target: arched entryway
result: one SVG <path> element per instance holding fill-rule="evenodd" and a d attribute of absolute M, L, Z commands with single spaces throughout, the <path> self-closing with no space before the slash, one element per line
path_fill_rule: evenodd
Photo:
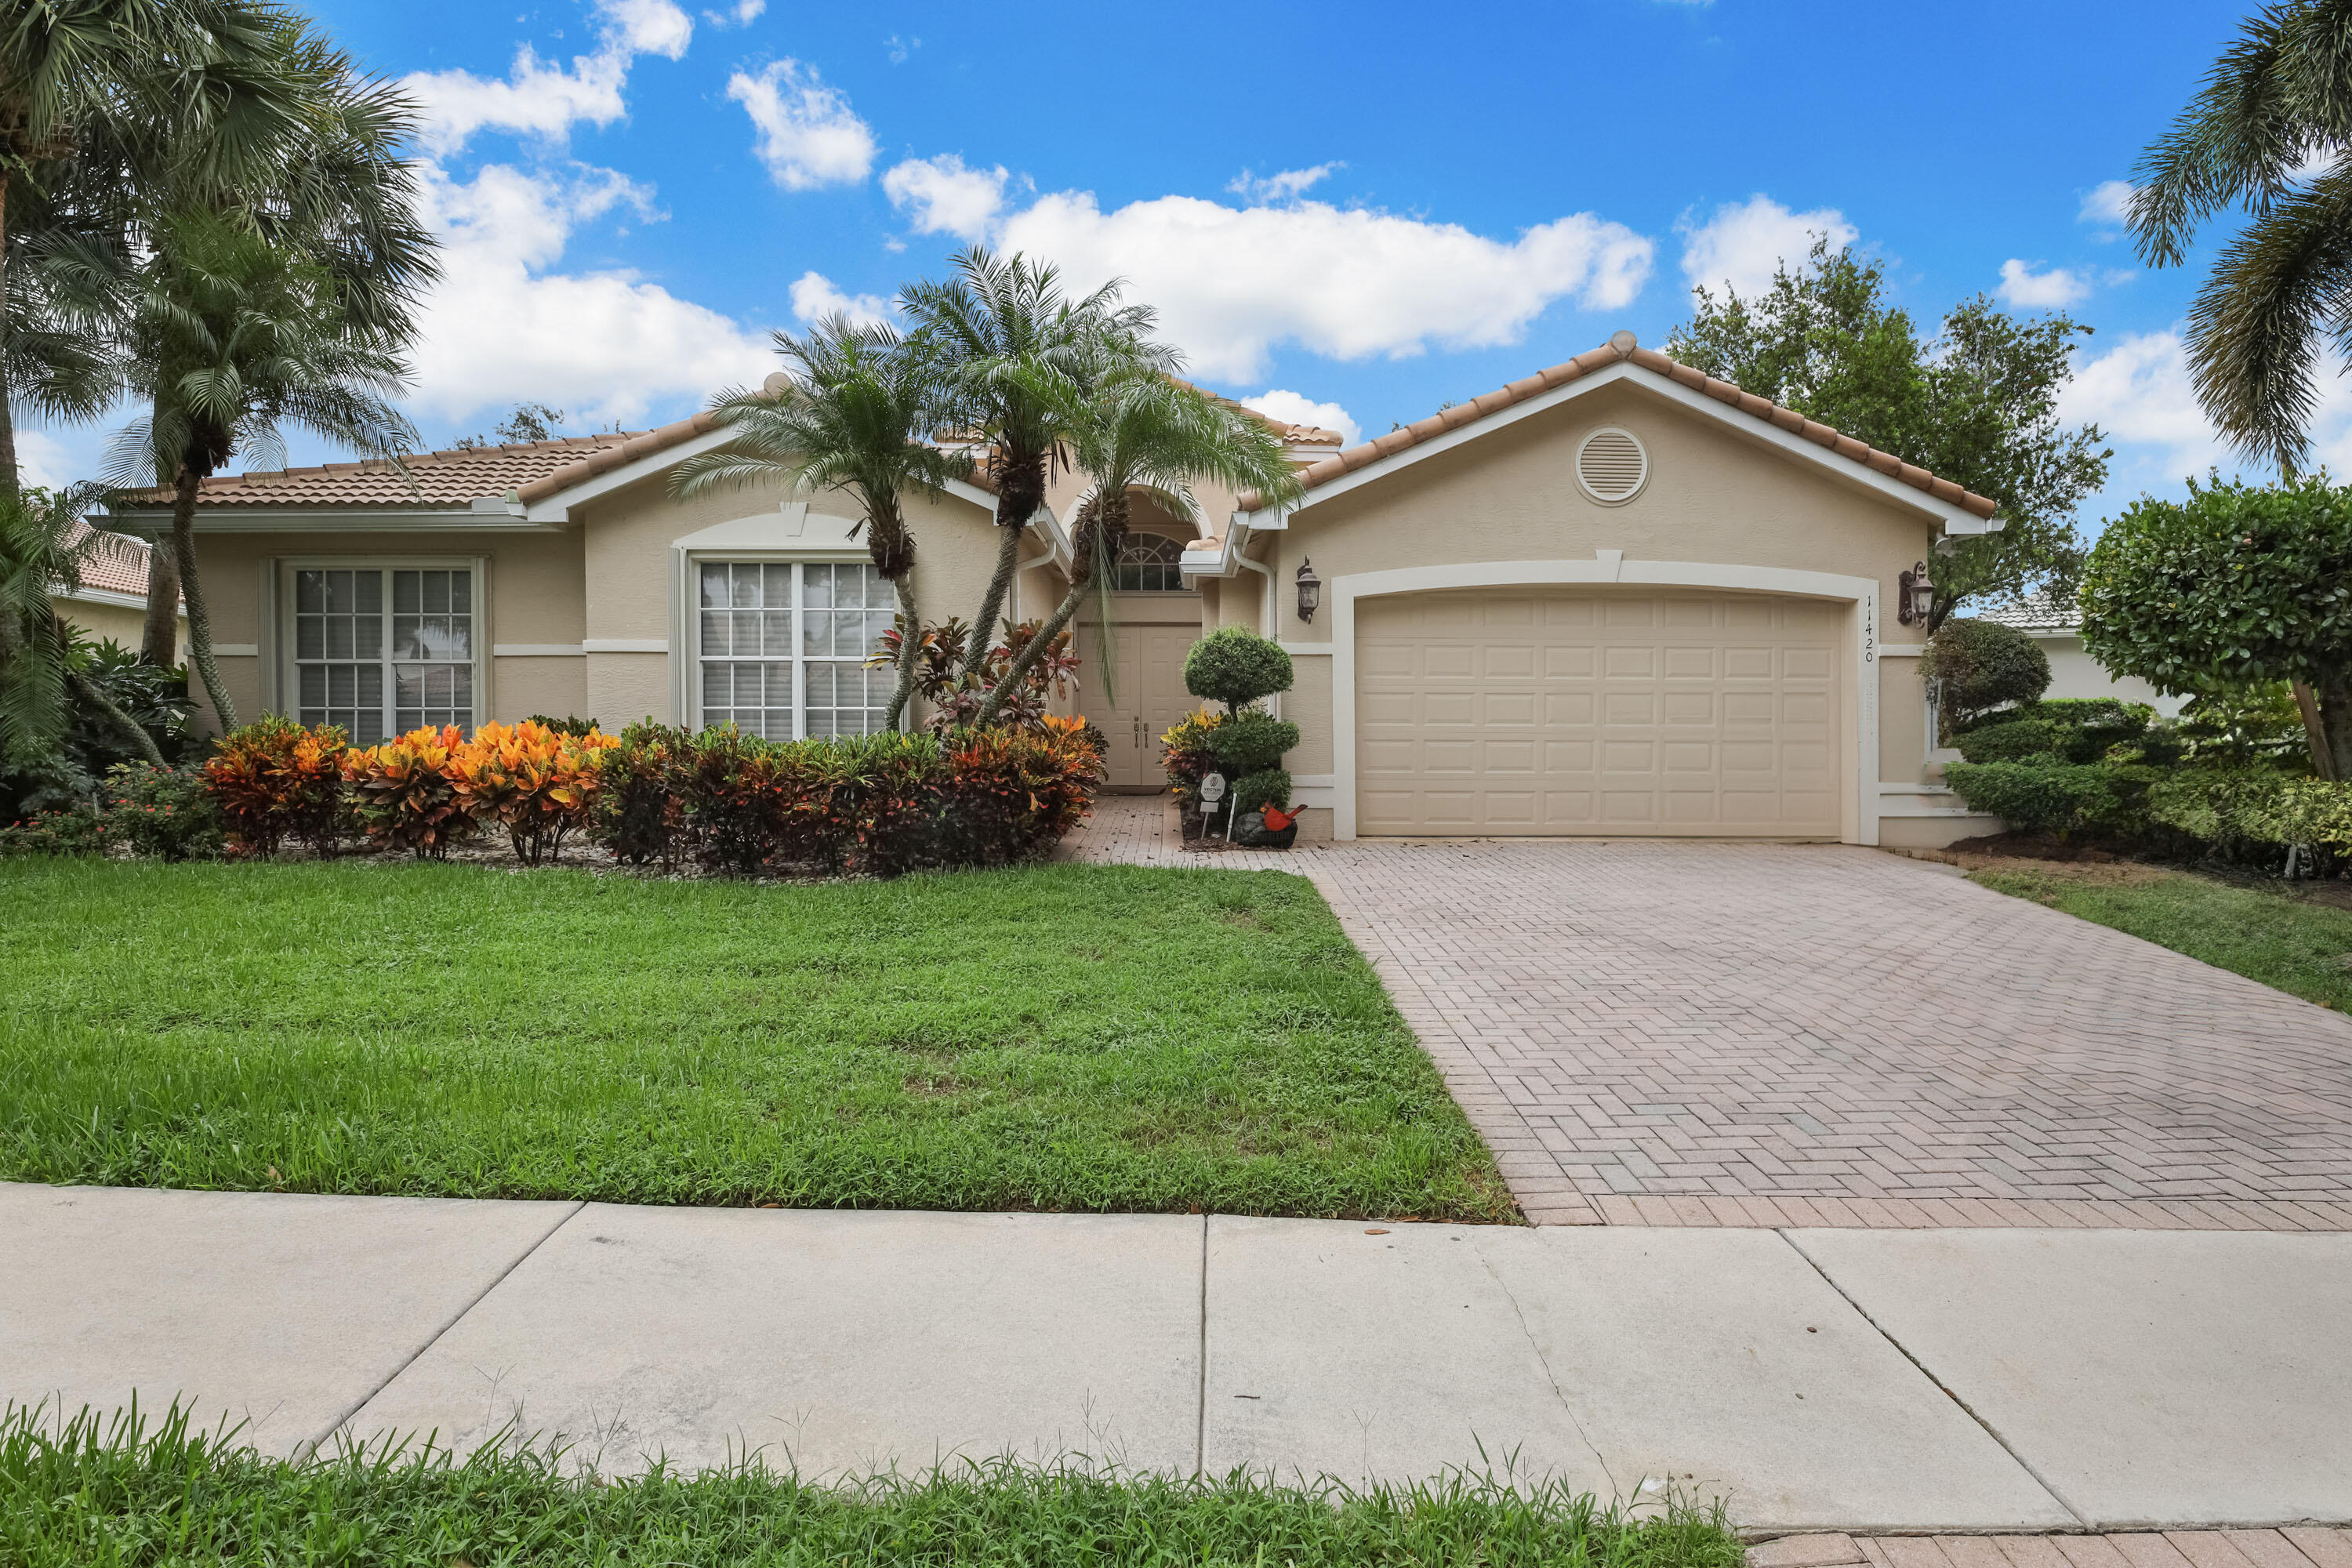
<path fill-rule="evenodd" d="M 1164 787 L 1160 735 L 1199 704 L 1184 689 L 1183 659 L 1202 632 L 1202 595 L 1184 584 L 1179 563 L 1183 545 L 1195 532 L 1192 523 L 1172 518 L 1138 497 L 1128 539 L 1113 569 L 1106 621 L 1099 598 L 1083 610 L 1077 639 L 1082 668 L 1079 710 L 1103 731 L 1108 742 L 1105 761 L 1109 789 L 1147 793 Z"/>

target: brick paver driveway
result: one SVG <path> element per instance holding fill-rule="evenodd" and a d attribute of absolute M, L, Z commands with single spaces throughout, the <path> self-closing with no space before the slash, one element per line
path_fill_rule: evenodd
<path fill-rule="evenodd" d="M 1312 876 L 1370 958 L 1496 1152 L 1521 1204 L 1538 1222 L 1733 1225 L 2088 1225 L 2352 1230 L 2352 1020 L 2108 929 L 1979 888 L 1946 868 L 1854 847 L 1664 842 L 1362 842 L 1284 855 L 1229 855 L 1206 864 L 1276 866 Z M 1083 858 L 1202 864 L 1166 840 L 1160 802 L 1112 800 L 1072 848 Z"/>

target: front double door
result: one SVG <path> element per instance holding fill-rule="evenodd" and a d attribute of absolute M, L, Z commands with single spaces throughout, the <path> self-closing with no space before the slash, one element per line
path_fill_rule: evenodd
<path fill-rule="evenodd" d="M 1200 634 L 1197 618 L 1182 624 L 1119 624 L 1113 627 L 1107 649 L 1099 625 L 1089 624 L 1081 628 L 1081 711 L 1106 733 L 1108 785 L 1116 790 L 1151 790 L 1165 786 L 1160 736 L 1201 704 L 1184 689 L 1183 659 Z"/>

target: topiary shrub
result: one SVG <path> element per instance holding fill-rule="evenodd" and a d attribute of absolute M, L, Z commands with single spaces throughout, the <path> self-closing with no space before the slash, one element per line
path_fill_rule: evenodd
<path fill-rule="evenodd" d="M 1231 787 L 1232 809 L 1237 816 L 1263 810 L 1268 806 L 1285 810 L 1289 805 L 1292 784 L 1291 775 L 1282 768 L 1273 767 L 1250 772 L 1238 778 Z"/>
<path fill-rule="evenodd" d="M 2021 761 L 2034 756 L 2061 761 L 2070 733 L 2063 726 L 2041 719 L 2014 719 L 1973 728 L 1955 738 L 1952 743 L 1969 763 Z"/>
<path fill-rule="evenodd" d="M 1241 627 L 1223 627 L 1197 641 L 1187 655 L 1184 669 L 1186 688 L 1194 696 L 1224 703 L 1229 713 L 1238 714 L 1244 707 L 1263 698 L 1290 689 L 1295 680 L 1291 658 L 1276 643 Z"/>
<path fill-rule="evenodd" d="M 2053 678 L 2046 655 L 2032 638 L 2015 628 L 1992 621 L 1956 617 L 1946 621 L 1930 640 L 1922 663 L 1923 677 L 1939 683 L 1939 710 L 1945 733 L 1956 735 L 1996 710 L 2038 700 Z"/>
<path fill-rule="evenodd" d="M 1999 816 L 2009 830 L 2021 833 L 2050 833 L 2064 838 L 2089 831 L 2129 834 L 2148 787 L 2162 775 L 2156 770 L 2116 767 L 2108 765 L 1996 762 L 1948 764 L 1945 779 L 1972 810 Z"/>
<path fill-rule="evenodd" d="M 1299 744 L 1300 731 L 1297 723 L 1276 720 L 1261 710 L 1254 709 L 1240 712 L 1208 733 L 1206 743 L 1224 771 L 1241 776 L 1275 767 L 1286 752 Z"/>

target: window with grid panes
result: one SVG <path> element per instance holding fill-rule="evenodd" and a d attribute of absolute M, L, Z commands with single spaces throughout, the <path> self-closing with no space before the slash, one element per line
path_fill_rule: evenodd
<path fill-rule="evenodd" d="M 890 586 L 869 563 L 704 562 L 698 563 L 698 662 L 701 722 L 706 729 L 732 722 L 747 733 L 777 740 L 866 734 L 882 730 L 892 685 L 891 672 L 863 668 L 893 617 L 895 600 Z"/>
<path fill-rule="evenodd" d="M 1123 542 L 1113 568 L 1115 588 L 1123 591 L 1177 592 L 1184 588 L 1181 565 L 1182 545 L 1171 537 L 1133 532 Z"/>
<path fill-rule="evenodd" d="M 293 574 L 293 680 L 297 715 L 304 724 L 333 723 L 343 727 L 354 744 L 367 745 L 421 726 L 473 726 L 478 612 L 476 574 L 466 567 L 301 567 Z"/>

